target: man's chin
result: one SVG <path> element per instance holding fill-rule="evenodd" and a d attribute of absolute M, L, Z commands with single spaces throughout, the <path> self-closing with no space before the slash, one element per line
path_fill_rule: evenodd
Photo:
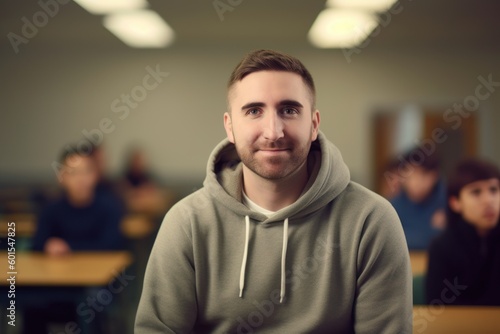
<path fill-rule="evenodd" d="M 261 167 L 265 165 L 263 164 L 259 164 L 259 168 L 250 168 L 253 172 L 263 178 L 271 180 L 277 180 L 281 179 L 285 177 L 290 173 L 288 170 L 289 165 L 285 163 L 281 164 L 273 164 L 270 166 Z"/>
<path fill-rule="evenodd" d="M 265 171 L 267 172 L 257 172 L 257 176 L 258 175 L 262 178 L 266 179 L 267 180 L 280 180 L 286 177 L 287 175 L 281 171 L 277 172 L 271 172 Z"/>
<path fill-rule="evenodd" d="M 289 158 L 281 157 L 269 157 L 262 159 L 258 159 L 258 163 L 259 169 L 264 171 L 268 171 L 272 173 L 275 172 L 279 172 L 289 168 L 292 163 Z"/>

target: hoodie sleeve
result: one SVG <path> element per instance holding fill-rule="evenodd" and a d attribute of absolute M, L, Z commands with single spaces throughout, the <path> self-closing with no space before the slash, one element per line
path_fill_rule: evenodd
<path fill-rule="evenodd" d="M 412 294 L 412 276 L 408 250 L 402 228 L 397 214 L 392 207 L 385 207 L 382 213 L 374 212 L 367 218 L 359 245 L 358 260 L 357 291 L 354 309 L 354 325 L 355 333 L 412 333 L 412 319 L 413 315 Z"/>
<path fill-rule="evenodd" d="M 193 264 L 193 247 L 189 231 L 189 219 L 187 214 L 181 214 L 178 204 L 170 210 L 165 217 L 159 231 L 148 262 L 144 280 L 144 285 L 137 313 L 134 334 L 187 333 L 191 332 L 197 317 L 197 309 L 195 279 L 195 272 Z"/>

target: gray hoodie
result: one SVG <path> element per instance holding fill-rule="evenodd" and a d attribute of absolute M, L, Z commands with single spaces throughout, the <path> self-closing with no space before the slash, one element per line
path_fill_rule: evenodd
<path fill-rule="evenodd" d="M 242 203 L 242 165 L 238 158 L 234 145 L 227 140 L 222 141 L 210 155 L 204 187 L 177 203 L 166 215 L 160 229 L 149 260 L 136 320 L 135 334 L 169 333 L 388 333 L 412 333 L 412 280 L 407 247 L 399 219 L 391 205 L 381 197 L 350 180 L 349 172 L 338 149 L 320 132 L 317 140 L 312 143 L 308 163 L 310 178 L 301 196 L 296 202 L 268 217 L 260 213 L 252 211 Z"/>

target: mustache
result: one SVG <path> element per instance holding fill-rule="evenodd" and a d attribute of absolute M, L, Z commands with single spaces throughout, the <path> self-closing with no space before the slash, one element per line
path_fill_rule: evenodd
<path fill-rule="evenodd" d="M 280 143 L 277 142 L 273 143 L 268 143 L 260 145 L 256 145 L 253 147 L 257 150 L 274 150 L 289 149 L 293 149 L 293 144 L 289 143 L 284 143 L 286 142 Z"/>
<path fill-rule="evenodd" d="M 285 147 L 289 147 L 293 146 L 294 141 L 289 138 L 288 139 L 285 135 L 275 140 L 271 140 L 263 138 L 259 138 L 261 139 L 254 142 L 254 146 L 259 147 L 278 148 Z"/>

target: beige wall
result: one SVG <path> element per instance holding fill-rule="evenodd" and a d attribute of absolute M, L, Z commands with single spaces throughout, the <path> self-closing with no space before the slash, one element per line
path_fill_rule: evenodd
<path fill-rule="evenodd" d="M 101 119 L 110 118 L 115 129 L 104 136 L 112 172 L 119 171 L 122 157 L 130 144 L 137 143 L 146 147 L 155 171 L 165 180 L 177 183 L 185 181 L 196 182 L 203 180 L 207 157 L 214 145 L 223 138 L 222 115 L 225 109 L 225 84 L 230 71 L 247 49 L 175 48 L 163 51 L 103 51 L 99 52 L 67 48 L 38 48 L 34 45 L 29 51 L 15 55 L 4 47 L 2 53 L 0 90 L 2 95 L 2 106 L 0 128 L 0 182 L 35 180 L 53 180 L 54 174 L 51 165 L 61 148 L 62 144 L 80 139 L 82 130 L 97 128 Z M 316 81 L 322 129 L 332 141 L 339 146 L 355 180 L 371 187 L 371 149 L 370 116 L 374 106 L 410 103 L 447 106 L 474 93 L 478 76 L 493 73 L 493 80 L 500 81 L 499 53 L 457 50 L 377 50 L 368 46 L 361 54 L 352 56 L 352 62 L 348 63 L 340 51 L 281 49 L 299 57 L 310 69 Z M 500 163 L 499 136 L 497 128 L 500 124 L 500 86 L 492 97 L 481 103 L 480 122 L 480 153 Z M 148 65 L 154 68 L 158 63 L 162 71 L 170 73 L 157 88 L 149 92 L 145 99 L 123 120 L 118 119 L 121 113 L 113 113 L 111 106 L 113 101 L 142 83 Z"/>

